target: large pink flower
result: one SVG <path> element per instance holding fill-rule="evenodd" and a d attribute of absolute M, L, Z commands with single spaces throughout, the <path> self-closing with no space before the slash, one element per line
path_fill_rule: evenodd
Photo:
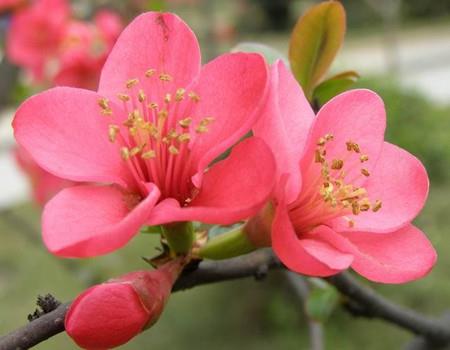
<path fill-rule="evenodd" d="M 202 221 L 208 223 L 229 224 L 255 214 L 268 198 L 273 187 L 275 163 L 268 147 L 258 138 L 249 138 L 236 145 L 226 160 L 212 162 L 249 131 L 259 114 L 268 86 L 268 74 L 266 64 L 260 55 L 243 53 L 223 55 L 201 68 L 199 47 L 194 34 L 177 16 L 171 14 L 147 13 L 136 18 L 121 34 L 102 71 L 98 93 L 74 88 L 55 88 L 29 98 L 18 110 L 13 124 L 17 140 L 43 168 L 60 177 L 76 181 L 98 182 L 105 185 L 82 185 L 63 190 L 46 205 L 43 215 L 43 239 L 49 250 L 55 254 L 68 257 L 94 256 L 110 252 L 122 246 L 133 237 L 142 224 L 154 225 L 180 221 Z"/>
<path fill-rule="evenodd" d="M 20 66 L 27 68 L 33 75 L 35 79 L 39 80 L 43 78 L 49 58 L 54 57 L 58 51 L 64 29 L 70 15 L 70 8 L 67 0 L 35 0 L 33 4 L 15 13 L 12 19 L 10 28 L 8 32 L 7 39 L 6 52 L 10 61 Z"/>
<path fill-rule="evenodd" d="M 255 125 L 254 134 L 264 139 L 277 155 L 278 174 L 277 203 L 271 236 L 273 249 L 287 267 L 299 273 L 316 276 L 330 276 L 350 267 L 374 282 L 401 283 L 421 277 L 429 271 L 436 259 L 435 251 L 423 233 L 410 223 L 422 208 L 427 196 L 429 183 L 426 171 L 418 159 L 400 148 L 383 141 L 385 128 L 385 112 L 382 100 L 374 92 L 367 90 L 354 90 L 339 95 L 326 104 L 315 116 L 296 81 L 280 61 L 271 68 L 272 89 L 268 105 L 263 116 Z"/>

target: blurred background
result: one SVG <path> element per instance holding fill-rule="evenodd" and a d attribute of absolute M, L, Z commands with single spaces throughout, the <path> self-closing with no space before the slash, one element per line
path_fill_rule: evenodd
<path fill-rule="evenodd" d="M 450 72 L 450 0 L 344 0 L 348 28 L 345 44 L 331 70 L 356 70 L 362 77 L 356 86 L 374 89 L 385 101 L 388 116 L 387 139 L 412 152 L 425 163 L 432 181 L 428 203 L 415 223 L 428 234 L 438 252 L 438 263 L 430 275 L 420 281 L 400 286 L 372 285 L 382 294 L 402 304 L 428 314 L 439 316 L 450 304 L 450 237 L 446 237 L 450 221 Z M 41 243 L 39 223 L 41 209 L 35 186 L 41 179 L 16 152 L 10 124 L 15 108 L 27 96 L 55 83 L 48 78 L 39 80 L 26 69 L 20 69 L 8 59 L 6 44 L 12 18 L 19 9 L 12 7 L 0 13 L 1 43 L 0 94 L 0 335 L 28 322 L 25 317 L 34 310 L 36 295 L 51 293 L 61 300 L 68 300 L 88 286 L 133 269 L 142 269 L 146 266 L 140 257 L 152 255 L 157 244 L 147 235 L 141 235 L 120 251 L 101 258 L 82 260 L 62 260 L 50 255 Z M 248 280 L 223 283 L 174 294 L 160 321 L 152 328 L 121 348 L 126 349 L 247 349 L 309 349 L 308 319 L 305 315 L 303 302 L 289 279 L 283 272 L 276 272 L 263 281 Z M 169 10 L 178 14 L 193 28 L 200 40 L 204 62 L 217 55 L 228 51 L 239 42 L 257 42 L 274 47 L 283 55 L 287 55 L 290 31 L 301 13 L 315 1 L 289 0 L 240 0 L 104 1 L 74 0 L 71 4 L 74 17 L 89 22 L 100 9 L 113 10 L 126 25 L 136 14 L 149 9 Z M 323 325 L 325 349 L 396 349 L 407 343 L 411 335 L 386 323 L 376 320 L 354 319 L 338 307 Z M 64 333 L 36 347 L 36 349 L 76 349 Z"/>

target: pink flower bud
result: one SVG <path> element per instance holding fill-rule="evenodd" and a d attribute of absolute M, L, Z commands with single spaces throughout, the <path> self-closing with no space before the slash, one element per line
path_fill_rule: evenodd
<path fill-rule="evenodd" d="M 102 284 L 91 287 L 78 296 L 72 304 L 66 316 L 65 323 L 66 332 L 80 347 L 92 350 L 108 349 L 119 346 L 127 342 L 146 328 L 154 324 L 158 319 L 171 292 L 172 286 L 182 269 L 183 263 L 179 260 L 173 260 L 157 270 L 151 271 L 138 271 L 127 274 Z"/>

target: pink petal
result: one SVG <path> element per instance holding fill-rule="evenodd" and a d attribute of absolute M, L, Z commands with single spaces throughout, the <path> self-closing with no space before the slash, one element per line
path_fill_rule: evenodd
<path fill-rule="evenodd" d="M 268 100 L 260 118 L 258 120 L 253 129 L 254 135 L 260 137 L 266 142 L 276 155 L 278 173 L 277 179 L 284 173 L 290 174 L 287 186 L 287 203 L 289 203 L 297 197 L 301 187 L 300 160 L 303 154 L 306 140 L 315 115 L 304 95 L 303 91 L 295 79 L 282 62 L 279 60 L 272 65 L 271 74 L 271 85 Z"/>
<path fill-rule="evenodd" d="M 199 193 L 187 207 L 180 207 L 179 203 L 172 199 L 162 201 L 152 213 L 149 223 L 155 225 L 175 221 L 199 221 L 214 224 L 231 224 L 249 217 L 257 213 L 266 202 L 272 191 L 274 184 L 275 163 L 272 153 L 262 140 L 253 137 L 245 140 L 234 147 L 229 157 L 213 165 L 204 176 L 203 183 Z"/>
<path fill-rule="evenodd" d="M 98 186 L 84 185 L 65 189 L 55 196 L 46 206 L 43 213 L 42 225 L 43 239 L 46 246 L 53 254 L 64 257 L 87 257 L 105 254 L 113 251 L 125 245 L 138 231 L 141 225 L 145 223 L 160 194 L 158 189 L 153 184 L 149 188 L 149 195 L 133 208 L 139 198 L 121 190 L 115 186 Z"/>
<path fill-rule="evenodd" d="M 381 235 L 364 232 L 348 232 L 339 234 L 324 226 L 314 233 L 319 238 L 327 241 L 338 249 L 350 253 L 355 257 L 351 267 L 357 272 L 363 276 L 375 282 L 388 283 L 405 283 L 422 277 L 428 273 L 436 261 L 436 252 L 427 238 L 420 230 L 410 224 L 399 230 Z"/>
<path fill-rule="evenodd" d="M 234 144 L 250 130 L 260 113 L 268 86 L 268 70 L 263 58 L 258 54 L 235 53 L 223 55 L 215 59 L 203 67 L 198 82 L 191 87 L 201 98 L 193 112 L 194 120 L 192 124 L 192 128 L 196 127 L 200 120 L 206 117 L 213 117 L 214 121 L 208 126 L 208 132 L 197 135 L 192 141 L 192 154 L 193 164 L 197 164 L 197 176 L 193 178 L 196 185 L 200 186 L 202 173 L 209 163 Z M 196 135 L 195 130 L 190 133 Z"/>
<path fill-rule="evenodd" d="M 333 134 L 334 140 L 327 143 L 326 148 L 326 158 L 330 160 L 335 159 L 345 159 L 343 168 L 347 174 L 346 180 L 360 178 L 356 180 L 351 182 L 356 185 L 363 183 L 365 179 L 360 173 L 361 165 L 359 161 L 360 154 L 353 152 L 349 153 L 346 148 L 346 142 L 351 141 L 357 143 L 361 150 L 361 154 L 369 155 L 369 160 L 364 163 L 364 167 L 371 172 L 380 153 L 383 143 L 386 119 L 383 101 L 377 94 L 369 90 L 350 90 L 335 97 L 323 106 L 319 112 L 308 142 L 308 149 L 305 157 L 302 161 L 302 169 L 305 174 L 313 159 L 318 139 L 327 134 Z M 311 176 L 316 176 L 316 173 L 311 173 Z M 350 158 L 345 157 L 350 154 Z"/>
<path fill-rule="evenodd" d="M 274 251 L 283 263 L 291 270 L 301 274 L 323 277 L 333 275 L 349 267 L 353 259 L 352 255 L 346 254 L 338 250 L 323 240 L 316 240 L 312 237 L 307 239 L 299 239 L 296 234 L 289 218 L 286 206 L 281 203 L 277 207 L 272 229 L 272 246 Z"/>
<path fill-rule="evenodd" d="M 42 168 L 59 177 L 77 181 L 110 182 L 125 185 L 130 182 L 128 172 L 117 147 L 108 140 L 108 124 L 114 120 L 110 117 L 101 115 L 98 103 L 100 96 L 93 92 L 79 89 L 62 87 L 51 89 L 27 99 L 17 111 L 13 124 L 16 139 Z"/>
<path fill-rule="evenodd" d="M 120 92 L 124 92 L 126 82 L 131 79 L 139 79 L 142 88 L 147 92 L 155 91 L 160 83 L 157 77 L 162 73 L 169 74 L 173 80 L 165 83 L 166 92 L 173 92 L 178 88 L 187 86 L 199 72 L 201 58 L 197 40 L 193 32 L 178 16 L 169 13 L 149 12 L 139 16 L 126 27 L 118 39 L 106 62 L 102 71 L 99 88 L 99 92 L 107 96 L 114 97 Z M 145 73 L 150 69 L 156 69 L 155 76 L 150 79 L 145 77 Z"/>
<path fill-rule="evenodd" d="M 385 142 L 379 159 L 374 170 L 370 176 L 365 186 L 368 192 L 369 198 L 373 201 L 378 200 L 382 200 L 382 206 L 380 210 L 375 213 L 371 211 L 363 212 L 356 216 L 351 216 L 355 223 L 353 231 L 380 232 L 392 232 L 404 226 L 413 220 L 423 207 L 428 194 L 429 184 L 428 176 L 424 167 L 418 159 L 406 151 L 394 145 Z M 337 219 L 333 224 L 333 228 L 339 231 L 349 231 L 348 225 Z"/>

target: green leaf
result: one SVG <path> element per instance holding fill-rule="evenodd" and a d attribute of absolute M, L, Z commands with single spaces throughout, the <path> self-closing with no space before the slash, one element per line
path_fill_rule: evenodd
<path fill-rule="evenodd" d="M 358 73 L 354 71 L 346 71 L 329 78 L 325 80 L 321 83 L 314 89 L 313 96 L 313 101 L 319 106 L 321 106 L 335 96 L 349 89 L 360 77 Z"/>
<path fill-rule="evenodd" d="M 342 5 L 337 1 L 326 1 L 311 8 L 299 19 L 295 26 L 291 36 L 289 50 L 289 59 L 292 71 L 302 87 L 308 99 L 311 100 L 313 88 L 318 83 L 328 70 L 343 42 L 346 28 L 346 20 L 345 11 Z"/>
<path fill-rule="evenodd" d="M 326 286 L 322 287 L 313 287 L 310 292 L 306 301 L 305 306 L 307 315 L 313 320 L 319 322 L 325 322 L 339 303 L 340 296 L 337 290 L 331 285 L 327 284 Z"/>
<path fill-rule="evenodd" d="M 162 227 L 158 225 L 159 226 L 145 226 L 141 228 L 140 233 L 145 234 L 162 234 Z"/>
<path fill-rule="evenodd" d="M 278 59 L 280 59 L 287 65 L 288 60 L 283 54 L 274 48 L 263 44 L 252 42 L 241 42 L 231 49 L 231 52 L 240 52 L 259 53 L 263 55 L 268 63 L 272 64 Z"/>

